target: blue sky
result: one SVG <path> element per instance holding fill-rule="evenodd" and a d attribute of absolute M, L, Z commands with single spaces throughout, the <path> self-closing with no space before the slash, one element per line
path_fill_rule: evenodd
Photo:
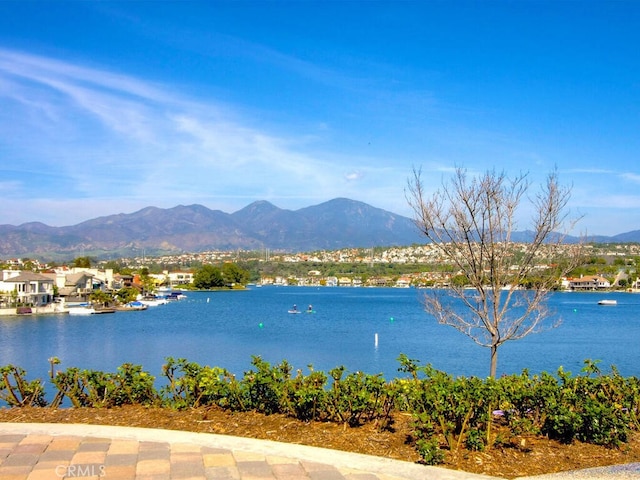
<path fill-rule="evenodd" d="M 0 225 L 39 221 L 55 226 L 70 225 L 99 216 L 132 212 L 150 205 L 168 207 L 197 203 L 231 213 L 256 200 L 268 200 L 280 207 L 294 210 L 338 197 L 353 198 L 396 213 L 411 216 L 404 192 L 413 167 L 421 167 L 427 188 L 435 188 L 459 165 L 472 173 L 495 169 L 513 175 L 528 171 L 533 193 L 549 172 L 557 168 L 561 183 L 572 187 L 571 215 L 585 215 L 574 232 L 610 235 L 640 229 L 640 1 L 512 1 L 493 2 L 379 1 L 204 2 L 188 1 L 0 1 Z M 519 227 L 528 225 L 524 214 Z"/>

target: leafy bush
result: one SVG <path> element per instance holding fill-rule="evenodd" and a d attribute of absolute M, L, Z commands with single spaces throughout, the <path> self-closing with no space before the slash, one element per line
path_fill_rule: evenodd
<path fill-rule="evenodd" d="M 395 389 L 391 388 L 380 375 L 370 375 L 360 372 L 352 373 L 343 378 L 346 369 L 342 366 L 329 371 L 334 383 L 328 394 L 327 406 L 328 412 L 328 419 L 355 426 L 367 421 L 382 421 L 384 426 L 389 425 L 391 412 L 395 405 Z"/>
<path fill-rule="evenodd" d="M 357 426 L 367 422 L 376 422 L 382 427 L 390 426 L 393 412 L 402 411 L 412 415 L 412 439 L 425 464 L 438 464 L 444 460 L 444 447 L 456 455 L 462 449 L 479 450 L 506 443 L 509 435 L 542 434 L 566 443 L 580 441 L 615 447 L 627 441 L 631 430 L 639 430 L 640 380 L 635 377 L 623 378 L 613 367 L 611 375 L 604 375 L 594 361 L 586 360 L 581 375 L 573 376 L 561 368 L 554 374 L 531 375 L 525 370 L 519 375 L 505 376 L 495 380 L 452 376 L 401 355 L 399 371 L 409 375 L 387 383 L 381 375 L 369 375 L 362 372 L 348 373 L 343 366 L 330 370 L 328 375 L 310 366 L 307 376 L 300 371 L 292 376 L 292 367 L 286 360 L 274 366 L 258 357 L 252 357 L 252 368 L 239 380 L 225 369 L 200 365 L 182 358 L 168 357 L 162 371 L 168 382 L 159 392 L 154 387 L 154 378 L 140 366 L 125 363 L 114 373 L 74 368 L 56 372 L 53 367 L 61 362 L 55 357 L 48 359 L 51 365 L 50 380 L 57 390 L 50 407 L 58 407 L 66 397 L 74 407 L 111 407 L 129 404 L 153 405 L 161 403 L 172 408 L 216 406 L 236 411 L 252 410 L 266 414 L 280 413 L 303 420 L 332 421 Z M 41 380 L 27 380 L 25 370 L 11 365 L 0 367 L 0 400 L 11 406 L 48 406 Z M 500 414 L 502 431 L 492 433 L 496 414 Z"/>
<path fill-rule="evenodd" d="M 154 386 L 154 377 L 143 371 L 141 366 L 127 363 L 118 368 L 118 373 L 113 373 L 91 370 L 81 370 L 75 367 L 69 368 L 65 371 L 57 373 L 52 380 L 59 391 L 51 406 L 58 406 L 66 395 L 74 407 L 110 407 L 135 404 L 150 405 L 158 402 L 159 398 Z"/>
<path fill-rule="evenodd" d="M 11 365 L 0 367 L 0 400 L 4 401 L 10 406 L 20 407 L 27 406 L 46 406 L 45 393 L 42 383 L 39 379 L 28 381 L 25 379 L 26 371 L 22 368 Z"/>

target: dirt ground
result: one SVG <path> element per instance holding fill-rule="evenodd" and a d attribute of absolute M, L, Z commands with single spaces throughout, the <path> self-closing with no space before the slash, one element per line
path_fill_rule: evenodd
<path fill-rule="evenodd" d="M 330 448 L 392 458 L 412 462 L 419 462 L 419 457 L 411 442 L 409 423 L 411 418 L 406 415 L 397 415 L 391 430 L 379 430 L 374 424 L 353 428 L 331 423 L 303 422 L 280 415 L 264 415 L 253 413 L 231 413 L 218 408 L 177 411 L 168 409 L 137 406 L 129 406 L 109 409 L 92 409 L 6 408 L 0 409 L 0 422 L 84 423 L 167 429 L 233 435 Z M 447 452 L 446 462 L 441 467 L 507 478 L 511 478 L 615 464 L 640 462 L 640 436 L 636 435 L 620 450 L 579 443 L 565 445 L 540 437 L 525 437 L 511 438 L 506 446 L 480 452 L 465 452 L 456 458 Z"/>

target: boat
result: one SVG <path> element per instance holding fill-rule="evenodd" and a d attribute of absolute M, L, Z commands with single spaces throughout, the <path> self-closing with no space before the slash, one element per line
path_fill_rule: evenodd
<path fill-rule="evenodd" d="M 97 314 L 101 314 L 114 313 L 116 312 L 116 308 L 108 307 L 101 307 L 99 308 L 94 308 L 94 313 Z"/>
<path fill-rule="evenodd" d="M 149 307 L 148 306 L 141 302 L 137 301 L 133 301 L 125 304 L 117 308 L 117 310 L 122 311 L 140 311 L 145 310 Z"/>
<path fill-rule="evenodd" d="M 69 315 L 89 315 L 94 314 L 97 312 L 96 311 L 93 307 L 89 306 L 80 306 L 76 307 L 73 307 L 68 310 Z"/>
<path fill-rule="evenodd" d="M 598 305 L 603 305 L 608 306 L 617 305 L 617 300 L 608 299 L 605 299 L 598 301 Z"/>
<path fill-rule="evenodd" d="M 294 304 L 291 309 L 288 310 L 288 313 L 291 314 L 298 314 L 302 313 L 302 311 L 298 309 L 296 304 Z"/>
<path fill-rule="evenodd" d="M 85 315 L 100 314 L 113 313 L 117 310 L 114 308 L 105 308 L 107 307 L 97 308 L 97 309 L 92 306 L 80 306 L 76 307 L 69 308 L 68 313 L 71 315 Z"/>
<path fill-rule="evenodd" d="M 138 301 L 143 304 L 149 306 L 154 306 L 163 305 L 168 303 L 170 302 L 166 298 L 158 297 L 154 295 L 150 295 L 152 296 L 145 296 L 139 299 Z"/>
<path fill-rule="evenodd" d="M 173 291 L 162 297 L 159 298 L 164 298 L 169 301 L 173 301 L 182 300 L 186 298 L 186 295 L 181 292 Z"/>

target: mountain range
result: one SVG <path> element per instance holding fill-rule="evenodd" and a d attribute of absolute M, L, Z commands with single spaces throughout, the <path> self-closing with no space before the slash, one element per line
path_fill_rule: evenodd
<path fill-rule="evenodd" d="M 167 209 L 148 207 L 130 214 L 117 214 L 95 218 L 72 226 L 54 227 L 38 222 L 27 223 L 17 226 L 0 224 L 0 258 L 21 257 L 53 259 L 71 259 L 77 256 L 89 255 L 98 258 L 109 258 L 139 255 L 144 251 L 147 255 L 218 250 L 253 249 L 257 250 L 265 248 L 293 252 L 336 249 L 352 247 L 403 246 L 426 242 L 425 237 L 419 232 L 412 219 L 350 199 L 337 198 L 326 202 L 294 211 L 280 208 L 266 201 L 257 201 L 231 214 L 199 205 L 179 206 Z M 640 241 L 640 230 L 609 237 L 590 237 L 590 241 L 627 243 Z M 526 232 L 520 232 L 516 241 L 526 241 L 528 236 Z"/>

